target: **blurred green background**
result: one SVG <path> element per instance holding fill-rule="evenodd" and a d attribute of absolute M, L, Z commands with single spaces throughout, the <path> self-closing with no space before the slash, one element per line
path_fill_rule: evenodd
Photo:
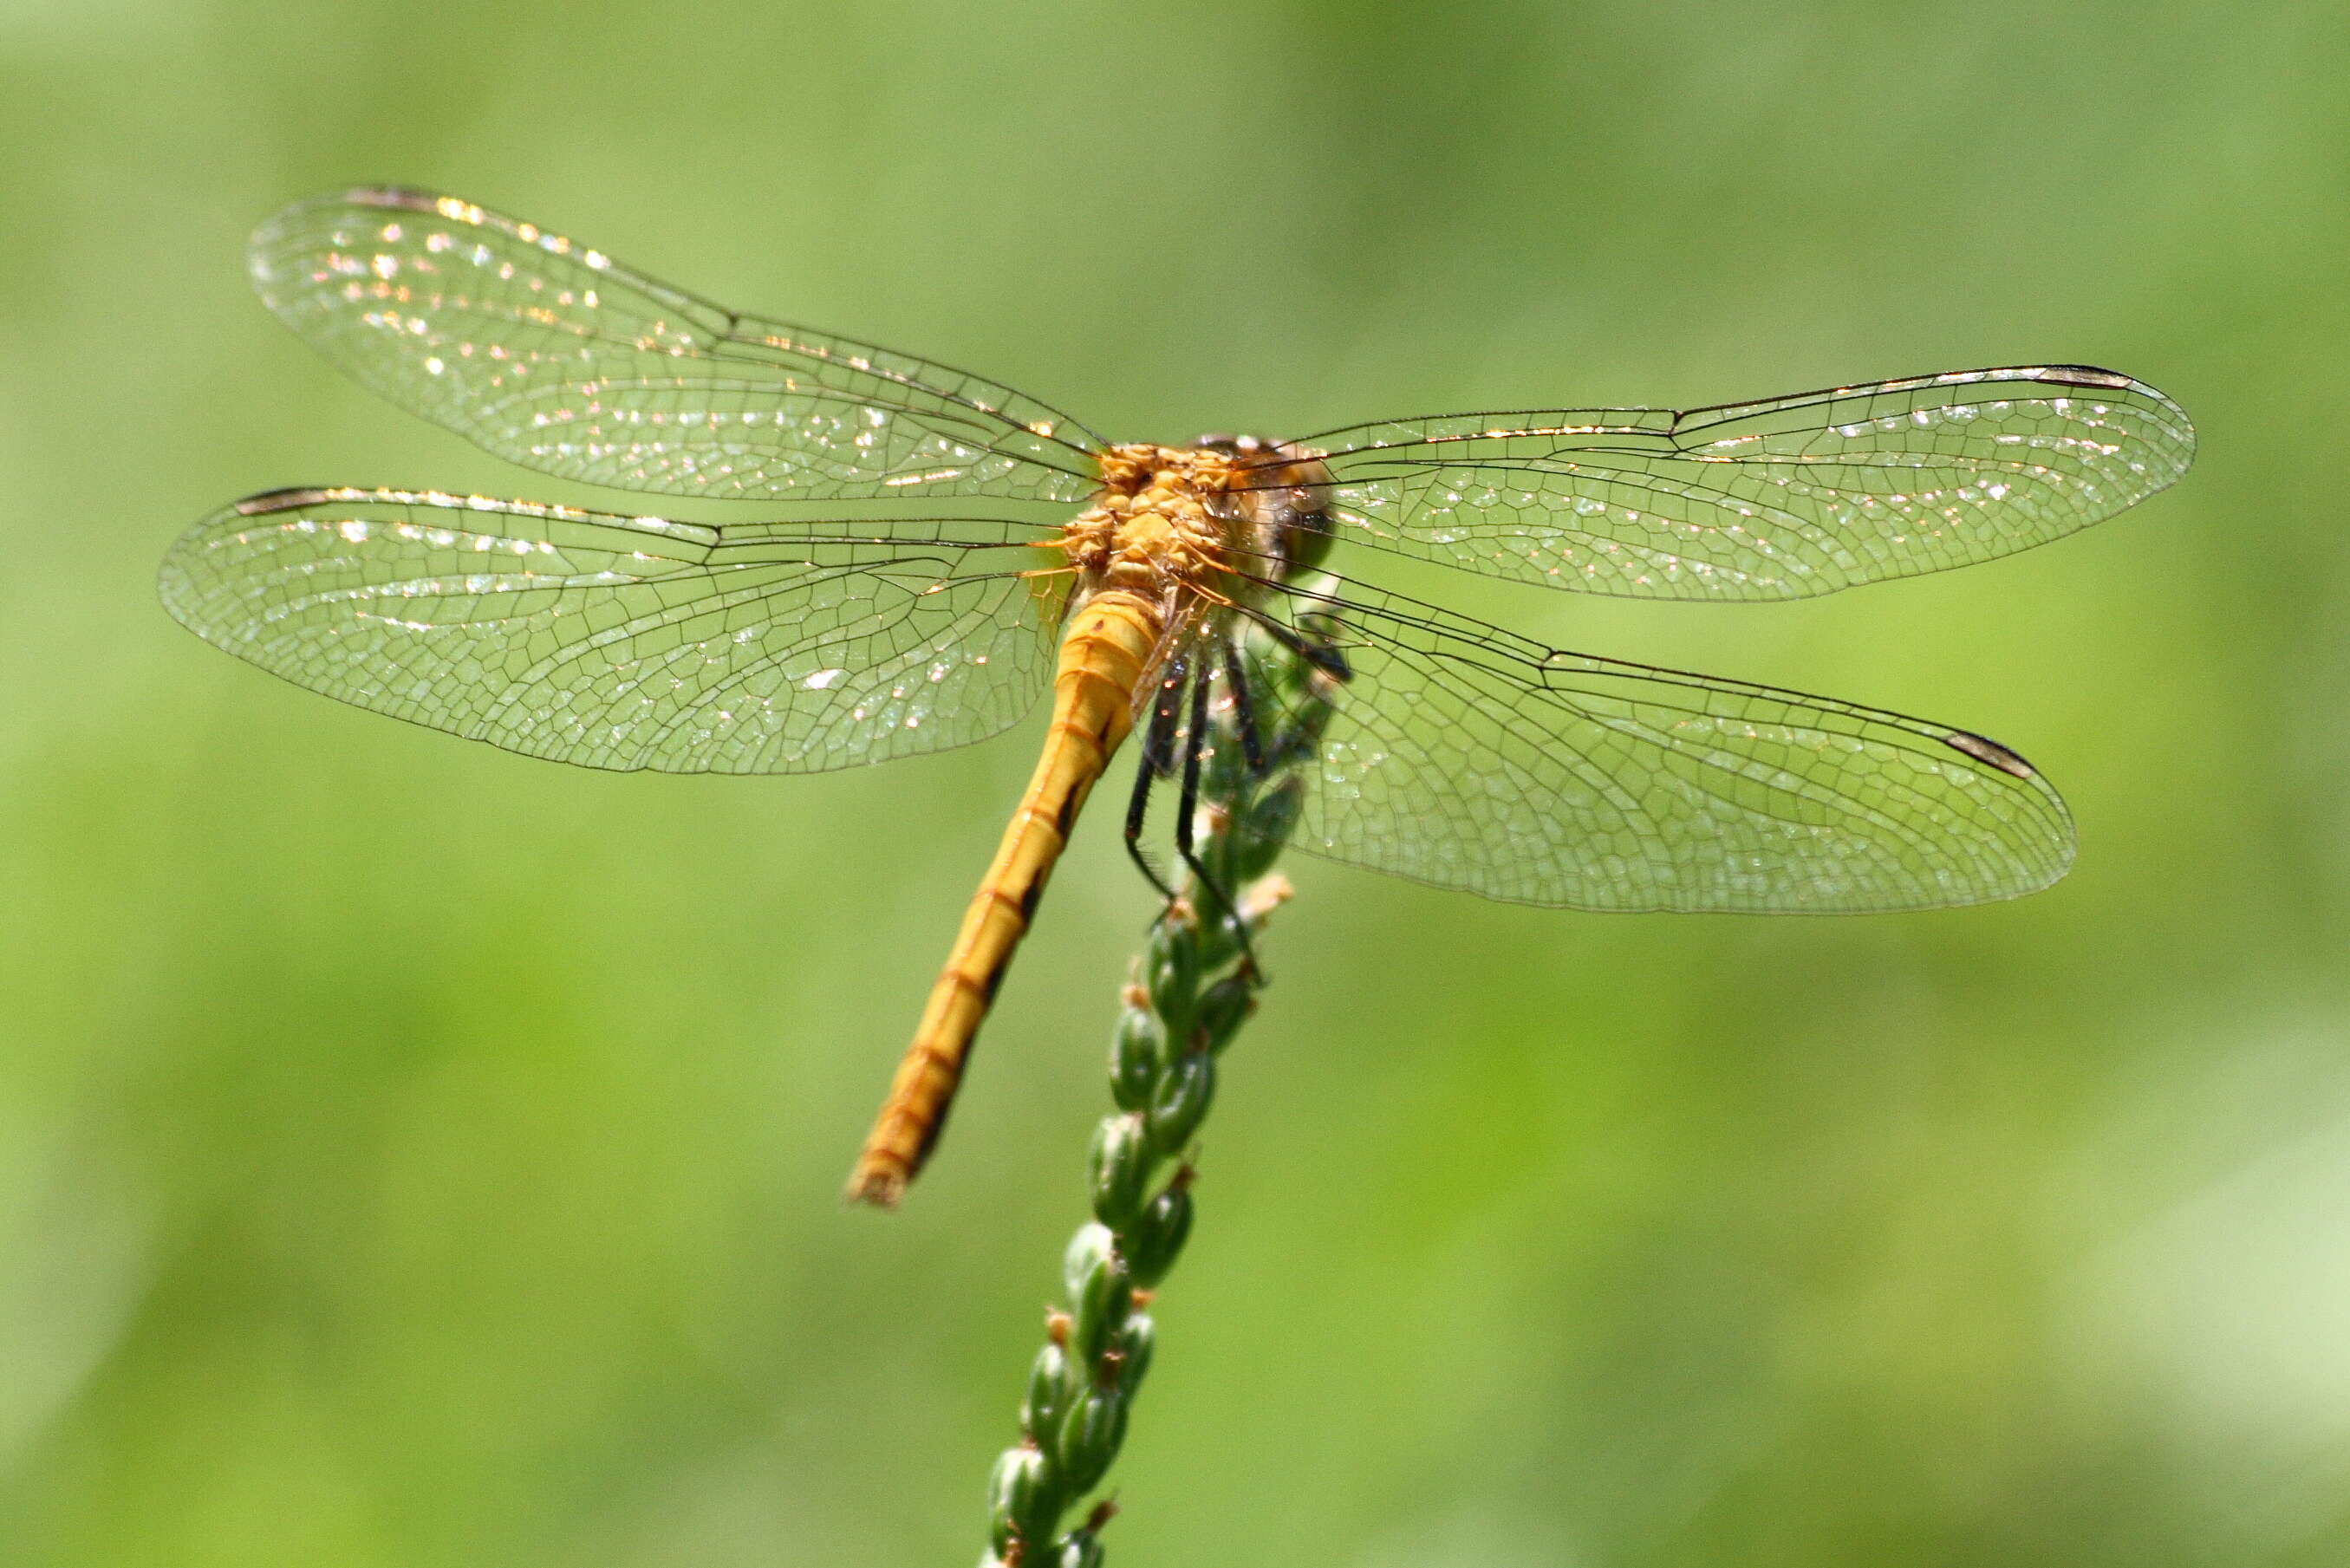
<path fill-rule="evenodd" d="M 591 502 L 368 399 L 266 317 L 241 279 L 244 232 L 289 199 L 368 179 L 439 186 L 544 223 L 712 296 L 984 369 L 1132 440 L 1304 430 L 1432 409 L 1718 400 L 1930 369 L 2070 360 L 2119 366 L 2187 405 L 2205 454 L 2183 487 L 2089 535 L 2012 561 L 1781 609 L 1638 606 L 1462 581 L 1454 602 L 1557 643 L 1832 692 L 1974 726 L 2025 750 L 2067 789 L 2084 844 L 2071 879 L 2021 904 L 1868 920 L 1605 918 L 1491 906 L 1300 859 L 1265 1009 L 1229 1061 L 1191 1248 L 1162 1301 L 1160 1355 L 1117 1473 L 1118 1565 L 2176 1568 L 2350 1562 L 2350 559 L 2341 493 L 2350 428 L 2350 16 L 2340 5 L 1268 5 L 690 4 L 9 0 L 0 3 L 0 475 L 8 501 L 0 634 L 0 1560 L 46 1568 L 967 1563 L 1080 1190 L 1117 983 L 1151 905 L 1097 811 L 1012 978 L 943 1154 L 897 1218 L 843 1210 L 837 1185 L 1021 778 L 1034 736 L 863 773 L 773 782 L 602 775 L 515 758 L 333 705 L 205 649 L 156 608 L 151 568 L 173 534 L 228 497 L 291 483 L 400 483 Z"/>

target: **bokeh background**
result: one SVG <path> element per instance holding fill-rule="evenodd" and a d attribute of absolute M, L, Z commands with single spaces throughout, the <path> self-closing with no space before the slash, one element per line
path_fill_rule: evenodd
<path fill-rule="evenodd" d="M 966 1563 L 1070 1228 L 1118 982 L 1151 905 L 1097 813 L 1012 978 L 944 1152 L 899 1216 L 845 1211 L 837 1184 L 1030 757 L 1025 739 L 858 774 L 773 782 L 601 775 L 523 760 L 337 707 L 204 649 L 155 607 L 151 567 L 176 531 L 230 496 L 291 483 L 405 483 L 595 503 L 369 400 L 267 317 L 241 280 L 243 234 L 286 200 L 367 179 L 440 186 L 536 219 L 717 297 L 979 367 L 1130 438 L 1308 429 L 1431 409 L 1717 400 L 1933 369 L 2069 359 L 2125 368 L 2191 410 L 2205 454 L 2184 486 L 2086 535 L 2014 560 L 1786 608 L 1641 607 L 1463 581 L 1455 602 L 1558 643 L 1842 694 L 1972 725 L 2022 747 L 2066 788 L 2083 828 L 2078 870 L 2016 905 L 1874 919 L 1607 919 L 1499 907 L 1300 860 L 1265 1008 L 1228 1062 L 1191 1248 L 1161 1302 L 1161 1350 L 1117 1473 L 1120 1566 L 2312 1568 L 2350 1562 L 2350 16 L 2338 4 L 1555 5 L 1081 4 L 6 0 L 0 4 L 0 1560 L 44 1568 L 707 1568 Z"/>

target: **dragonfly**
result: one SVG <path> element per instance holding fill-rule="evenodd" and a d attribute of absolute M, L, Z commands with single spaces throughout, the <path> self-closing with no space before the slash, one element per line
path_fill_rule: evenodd
<path fill-rule="evenodd" d="M 1000 383 L 899 351 L 716 306 L 555 233 L 444 194 L 376 187 L 298 202 L 255 231 L 249 273 L 265 305 L 361 384 L 502 458 L 560 479 L 689 501 L 773 504 L 789 515 L 718 524 L 417 489 L 309 486 L 251 495 L 204 518 L 171 547 L 160 575 L 166 609 L 202 638 L 280 677 L 348 703 L 530 755 L 601 769 L 757 774 L 810 773 L 941 751 L 1006 732 L 1050 695 L 1043 753 L 967 912 L 848 1186 L 852 1199 L 894 1206 L 933 1147 L 982 1022 L 1089 792 L 1138 726 L 1145 737 L 1126 837 L 1135 846 L 1150 788 L 1204 745 L 1206 701 L 1246 707 L 1250 639 L 1314 659 L 1331 711 L 1290 842 L 1321 857 L 1503 900 L 1597 911 L 1877 912 L 1964 905 L 2037 891 L 2069 867 L 2074 835 L 2062 798 L 2019 753 L 1970 730 L 1829 698 L 1558 649 L 1361 578 L 1384 556 L 1579 592 L 1694 602 L 1781 601 L 1977 563 L 2052 541 L 2123 511 L 2183 475 L 2196 438 L 2178 405 L 2133 377 L 2083 365 L 2017 366 L 1918 376 L 1683 410 L 1601 407 L 1394 418 L 1298 438 L 1205 437 L 1185 445 L 1110 441 L 1071 415 Z"/>

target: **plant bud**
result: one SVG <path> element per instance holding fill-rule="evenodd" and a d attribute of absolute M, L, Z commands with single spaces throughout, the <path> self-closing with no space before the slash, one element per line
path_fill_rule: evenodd
<path fill-rule="evenodd" d="M 1113 1254 L 1099 1259 L 1080 1281 L 1071 1298 L 1073 1307 L 1069 1353 L 1076 1366 L 1087 1371 L 1096 1366 L 1131 1310 L 1133 1288 L 1130 1271 L 1123 1260 Z"/>
<path fill-rule="evenodd" d="M 1152 927 L 1144 968 L 1144 982 L 1153 1006 L 1170 1035 L 1180 1036 L 1188 1027 L 1199 977 L 1199 933 L 1193 918 L 1165 916 Z"/>
<path fill-rule="evenodd" d="M 1155 1015 L 1141 1007 L 1129 1007 L 1122 1012 L 1114 1037 L 1111 1054 L 1111 1084 L 1114 1100 L 1122 1110 L 1136 1111 L 1145 1108 L 1163 1058 L 1165 1036 Z"/>
<path fill-rule="evenodd" d="M 1303 809 L 1304 782 L 1294 774 L 1281 780 L 1256 800 L 1235 836 L 1232 861 L 1234 882 L 1246 883 L 1263 874 L 1271 867 L 1292 833 Z"/>
<path fill-rule="evenodd" d="M 1154 1162 L 1139 1116 L 1128 1115 L 1106 1118 L 1097 1127 L 1089 1156 L 1089 1182 L 1095 1217 L 1112 1231 L 1123 1231 L 1133 1221 L 1144 1200 L 1147 1182 Z"/>
<path fill-rule="evenodd" d="M 1049 1440 L 1056 1429 L 1066 1402 L 1070 1381 L 1067 1355 L 1059 1345 L 1049 1343 L 1042 1348 L 1034 1362 L 1020 1414 L 1020 1423 L 1024 1437 L 1040 1443 Z"/>
<path fill-rule="evenodd" d="M 1115 1388 L 1089 1390 L 1065 1418 L 1059 1447 L 1060 1467 L 1073 1496 L 1090 1490 L 1108 1470 L 1125 1435 L 1128 1411 L 1125 1396 Z"/>
<path fill-rule="evenodd" d="M 1200 1045 L 1211 1054 L 1222 1052 L 1253 1008 L 1253 992 L 1249 983 L 1238 975 L 1229 975 L 1210 987 L 1201 999 L 1195 1027 L 1200 1037 Z"/>
<path fill-rule="evenodd" d="M 1172 1155 L 1186 1144 L 1204 1118 L 1211 1104 L 1215 1084 L 1215 1059 L 1205 1051 L 1187 1051 L 1176 1058 L 1161 1076 L 1145 1117 L 1151 1145 L 1161 1155 Z"/>
<path fill-rule="evenodd" d="M 1099 1263 L 1115 1254 L 1115 1238 L 1107 1229 L 1097 1222 L 1089 1222 L 1079 1227 L 1072 1237 L 1064 1259 L 1063 1286 L 1066 1298 L 1074 1303 L 1080 1295 L 1085 1279 Z"/>
<path fill-rule="evenodd" d="M 1155 1349 L 1155 1323 L 1147 1313 L 1132 1313 L 1113 1336 L 1112 1348 L 1118 1357 L 1118 1386 L 1131 1398 L 1148 1370 Z"/>
<path fill-rule="evenodd" d="M 1061 1507 L 1061 1491 L 1056 1482 L 1055 1463 L 1041 1450 L 1024 1446 L 1005 1450 L 999 1458 L 989 1480 L 991 1541 L 998 1556 L 1010 1556 L 1015 1542 L 1036 1542 L 1048 1535 Z"/>
<path fill-rule="evenodd" d="M 1145 1289 L 1154 1289 L 1170 1270 L 1189 1235 L 1193 1215 L 1193 1199 L 1180 1179 L 1147 1204 L 1128 1234 L 1126 1251 L 1130 1275 L 1135 1284 Z"/>

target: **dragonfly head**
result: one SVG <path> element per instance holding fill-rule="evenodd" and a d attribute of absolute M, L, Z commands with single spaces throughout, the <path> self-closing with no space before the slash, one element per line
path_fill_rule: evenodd
<path fill-rule="evenodd" d="M 1211 434 L 1199 437 L 1194 447 L 1223 453 L 1234 459 L 1234 476 L 1229 493 L 1236 504 L 1236 514 L 1253 535 L 1252 548 L 1279 562 L 1279 576 L 1291 579 L 1315 569 L 1328 551 L 1332 530 L 1327 512 L 1330 476 L 1317 452 L 1254 436 Z"/>

